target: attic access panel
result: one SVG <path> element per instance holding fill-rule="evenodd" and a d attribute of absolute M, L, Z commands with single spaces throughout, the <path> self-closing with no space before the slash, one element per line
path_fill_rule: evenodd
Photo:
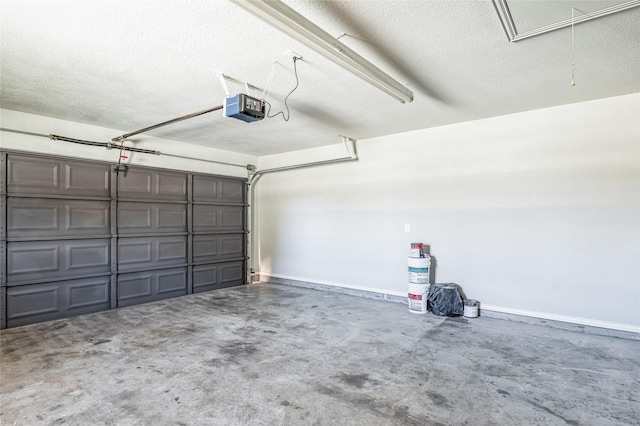
<path fill-rule="evenodd" d="M 640 0 L 577 0 L 573 1 L 563 0 L 544 1 L 536 0 L 493 0 L 496 9 L 510 41 L 517 41 L 572 25 L 572 8 L 575 8 L 573 20 L 575 24 L 629 9 L 640 5 Z"/>

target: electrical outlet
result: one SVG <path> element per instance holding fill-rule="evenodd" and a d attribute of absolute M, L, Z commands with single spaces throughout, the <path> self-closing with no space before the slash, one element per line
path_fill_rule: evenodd
<path fill-rule="evenodd" d="M 405 224 L 404 227 L 404 231 L 408 233 L 409 231 L 410 233 L 410 224 Z"/>

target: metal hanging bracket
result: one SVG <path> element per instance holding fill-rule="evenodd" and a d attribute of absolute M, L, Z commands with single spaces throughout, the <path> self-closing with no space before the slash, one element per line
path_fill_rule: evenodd
<path fill-rule="evenodd" d="M 227 82 L 230 82 L 244 87 L 246 94 L 250 94 L 251 90 L 258 91 L 262 90 L 256 86 L 244 81 L 239 80 L 224 74 L 224 73 L 218 72 L 214 73 L 219 77 L 221 84 L 227 98 L 231 98 L 231 94 L 228 87 Z"/>
<path fill-rule="evenodd" d="M 219 75 L 220 81 L 226 96 L 226 98 L 230 98 L 231 97 L 229 89 L 227 84 L 225 75 L 223 73 L 219 73 Z"/>

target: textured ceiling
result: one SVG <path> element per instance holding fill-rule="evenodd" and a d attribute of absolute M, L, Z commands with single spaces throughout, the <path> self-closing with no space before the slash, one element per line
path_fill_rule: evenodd
<path fill-rule="evenodd" d="M 295 85 L 291 57 L 282 54 L 292 50 L 304 57 L 298 64 L 299 88 L 289 97 L 290 119 L 287 123 L 280 116 L 249 124 L 225 117 L 218 111 L 150 132 L 153 136 L 255 155 L 263 155 L 338 143 L 340 134 L 359 139 L 640 91 L 640 7 L 576 25 L 575 87 L 571 87 L 571 32 L 567 28 L 510 44 L 491 1 L 315 1 L 285 0 L 287 4 L 334 36 L 348 33 L 339 40 L 414 90 L 415 101 L 403 105 L 228 1 L 66 1 L 0 0 L 1 57 L 0 104 L 3 108 L 122 130 L 127 132 L 221 104 L 225 95 L 216 71 L 264 89 L 272 74 L 269 99 L 275 112 L 283 108 L 282 99 Z M 232 94 L 245 91 L 242 86 L 229 84 Z"/>

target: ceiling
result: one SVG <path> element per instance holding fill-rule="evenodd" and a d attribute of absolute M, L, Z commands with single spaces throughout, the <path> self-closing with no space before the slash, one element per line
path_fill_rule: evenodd
<path fill-rule="evenodd" d="M 360 139 L 582 101 L 640 92 L 640 11 L 638 7 L 575 25 L 575 87 L 571 86 L 571 29 L 566 28 L 510 43 L 492 1 L 319 1 L 285 0 L 288 5 L 335 37 L 347 33 L 339 40 L 414 91 L 414 102 L 402 104 L 228 1 L 219 0 L 57 1 L 0 0 L 0 104 L 2 108 L 105 127 L 125 133 L 221 104 L 226 94 L 216 73 L 221 73 L 263 89 L 268 83 L 272 114 L 284 108 L 283 99 L 296 83 L 290 50 L 304 57 L 296 63 L 300 86 L 289 96 L 290 120 L 285 122 L 280 115 L 251 124 L 225 117 L 218 111 L 149 132 L 152 136 L 254 155 L 264 155 L 339 143 L 339 134 Z M 571 14 L 571 1 L 527 2 L 564 8 Z M 228 83 L 231 94 L 245 92 L 244 86 Z M 261 98 L 261 91 L 249 93 Z M 83 138 L 79 133 L 66 137 Z"/>

